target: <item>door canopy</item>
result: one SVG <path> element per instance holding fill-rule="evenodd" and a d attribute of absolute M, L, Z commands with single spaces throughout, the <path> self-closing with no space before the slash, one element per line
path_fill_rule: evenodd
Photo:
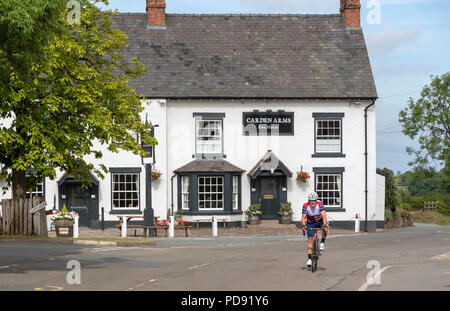
<path fill-rule="evenodd" d="M 292 177 L 292 173 L 287 167 L 272 151 L 273 150 L 269 150 L 263 157 L 253 168 L 248 174 L 249 177 L 254 180 L 260 176 L 283 176 Z"/>
<path fill-rule="evenodd" d="M 72 182 L 79 183 L 84 183 L 88 181 L 85 181 L 77 179 L 73 176 L 67 174 L 67 172 L 66 171 L 57 182 L 59 186 L 63 185 L 65 183 L 74 183 Z M 92 172 L 89 171 L 89 176 L 93 184 L 97 186 L 99 185 L 99 181 Z"/>

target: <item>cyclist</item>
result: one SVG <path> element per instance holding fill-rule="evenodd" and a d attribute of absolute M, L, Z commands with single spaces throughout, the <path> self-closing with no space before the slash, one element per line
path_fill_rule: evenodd
<path fill-rule="evenodd" d="M 310 230 L 313 228 L 322 228 L 322 239 L 320 245 L 320 249 L 322 252 L 325 248 L 325 242 L 326 236 L 328 232 L 328 228 L 325 208 L 323 203 L 320 201 L 318 201 L 318 196 L 316 192 L 312 192 L 308 197 L 309 202 L 304 204 L 302 210 L 302 229 L 305 230 L 305 225 L 307 232 L 308 240 L 308 244 L 307 249 L 308 257 L 307 266 L 311 266 L 312 262 L 312 248 L 313 244 L 314 230 Z"/>

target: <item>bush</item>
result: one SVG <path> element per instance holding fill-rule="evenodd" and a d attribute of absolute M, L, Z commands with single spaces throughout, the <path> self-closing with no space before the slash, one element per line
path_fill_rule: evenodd
<path fill-rule="evenodd" d="M 389 222 L 391 217 L 391 213 L 390 210 L 385 210 L 385 222 Z"/>
<path fill-rule="evenodd" d="M 401 206 L 401 208 L 407 211 L 411 211 L 412 207 L 411 208 L 410 204 L 406 203 L 402 203 Z"/>
<path fill-rule="evenodd" d="M 405 210 L 401 209 L 400 211 L 399 209 L 400 215 L 403 219 L 403 217 L 408 217 L 410 215 L 407 210 Z"/>
<path fill-rule="evenodd" d="M 396 220 L 400 218 L 400 214 L 399 211 L 395 210 L 397 211 L 392 212 L 393 219 Z"/>

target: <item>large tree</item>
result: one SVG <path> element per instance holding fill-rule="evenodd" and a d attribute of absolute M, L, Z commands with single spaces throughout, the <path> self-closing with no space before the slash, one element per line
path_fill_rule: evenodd
<path fill-rule="evenodd" d="M 440 76 L 432 77 L 431 85 L 426 85 L 422 90 L 420 98 L 415 102 L 411 97 L 408 102 L 408 107 L 400 112 L 399 119 L 403 127 L 403 133 L 412 139 L 417 139 L 421 149 L 415 150 L 409 146 L 407 149 L 408 154 L 416 156 L 408 165 L 414 166 L 416 170 L 425 170 L 429 169 L 431 162 L 436 161 L 445 167 L 448 175 L 450 165 L 450 72 Z"/>
<path fill-rule="evenodd" d="M 32 169 L 36 176 L 55 178 L 57 168 L 87 180 L 89 170 L 101 177 L 108 171 L 105 166 L 96 167 L 85 160 L 87 155 L 93 155 L 97 158 L 102 158 L 102 151 L 94 149 L 94 142 L 98 142 L 114 153 L 120 149 L 143 155 L 143 151 L 134 134 L 140 135 L 146 143 L 156 145 L 156 141 L 150 134 L 150 126 L 141 123 L 140 113 L 144 110 L 141 100 L 127 82 L 141 75 L 146 68 L 135 59 L 127 60 L 121 54 L 121 50 L 127 46 L 127 38 L 124 33 L 112 26 L 111 16 L 118 13 L 98 8 L 97 3 L 108 1 L 80 0 L 74 1 L 50 0 L 1 0 L 0 8 L 0 163 L 4 164 L 0 177 L 6 177 L 15 198 L 25 198 L 27 188 L 26 171 Z M 71 13 L 80 14 L 79 23 L 73 23 Z M 74 12 L 78 6 L 66 8 L 67 4 L 75 4 L 79 4 L 80 12 Z M 36 181 L 32 176 L 28 187 L 33 187 Z"/>

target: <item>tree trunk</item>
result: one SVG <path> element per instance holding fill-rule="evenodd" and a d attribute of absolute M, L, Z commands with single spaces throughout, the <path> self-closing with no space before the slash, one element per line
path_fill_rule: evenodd
<path fill-rule="evenodd" d="M 12 189 L 13 199 L 26 199 L 26 184 L 27 186 L 26 179 L 26 172 L 24 171 L 13 170 L 12 173 Z"/>

